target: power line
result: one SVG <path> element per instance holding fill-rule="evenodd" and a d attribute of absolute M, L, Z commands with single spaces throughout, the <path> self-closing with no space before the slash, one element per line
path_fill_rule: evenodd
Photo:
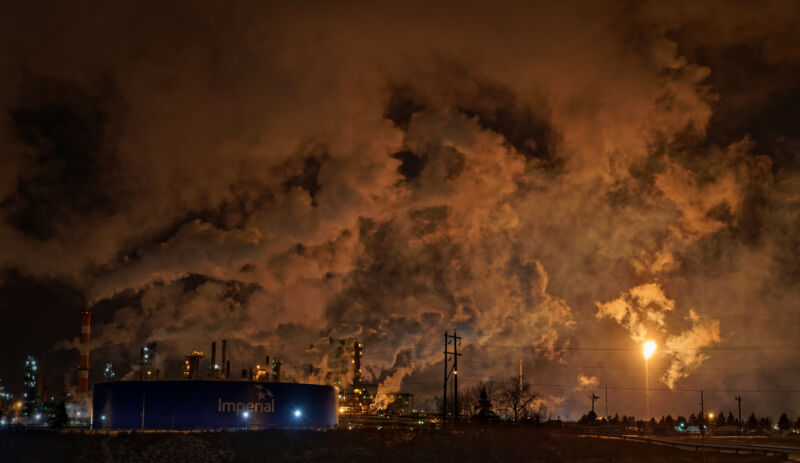
<path fill-rule="evenodd" d="M 778 346 L 725 346 L 709 347 L 687 348 L 668 348 L 660 347 L 659 350 L 669 352 L 698 351 L 713 351 L 736 350 L 785 350 L 800 349 L 800 345 L 782 345 Z M 562 347 L 555 350 L 578 351 L 639 351 L 640 347 Z M 532 349 L 536 347 L 529 345 L 486 345 L 478 347 L 493 349 Z"/>
<path fill-rule="evenodd" d="M 658 392 L 678 392 L 695 393 L 701 391 L 721 393 L 800 393 L 800 390 L 792 389 L 759 390 L 753 389 L 725 389 L 703 388 L 678 388 L 674 389 L 664 388 L 654 388 L 613 386 L 610 385 L 606 387 L 610 390 L 635 391 L 644 391 L 646 390 Z M 579 389 L 586 388 L 586 385 L 570 384 L 534 383 L 529 383 L 535 387 L 564 388 L 562 389 Z M 404 381 L 403 384 L 413 385 L 416 384 L 427 384 L 438 383 L 441 381 L 435 380 L 416 380 L 414 381 Z M 461 378 L 462 381 L 471 382 L 490 382 L 483 378 Z"/>
<path fill-rule="evenodd" d="M 646 369 L 643 367 L 605 366 L 586 366 L 556 365 L 551 364 L 547 365 L 535 365 L 539 369 L 592 369 L 615 370 L 633 370 L 640 371 Z M 695 372 L 701 372 L 705 371 L 709 372 L 724 371 L 793 371 L 800 370 L 800 367 L 748 368 L 721 368 L 709 367 L 707 368 L 699 368 L 692 371 Z M 497 364 L 494 362 L 465 361 L 464 363 L 471 365 L 486 367 Z M 649 370 L 670 370 L 666 367 L 649 367 Z"/>
<path fill-rule="evenodd" d="M 787 311 L 785 312 L 777 312 L 757 314 L 758 313 L 746 314 L 722 315 L 717 316 L 715 315 L 708 315 L 707 318 L 720 319 L 749 318 L 767 318 L 779 316 L 785 316 L 800 315 L 800 311 Z"/>

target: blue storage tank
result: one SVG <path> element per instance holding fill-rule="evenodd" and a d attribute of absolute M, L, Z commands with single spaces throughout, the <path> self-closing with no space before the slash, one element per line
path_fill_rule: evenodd
<path fill-rule="evenodd" d="M 337 418 L 337 392 L 332 386 L 291 383 L 275 383 L 244 381 L 117 381 L 94 384 L 92 419 L 94 429 L 156 429 L 160 430 L 213 429 L 319 428 L 335 426 Z"/>

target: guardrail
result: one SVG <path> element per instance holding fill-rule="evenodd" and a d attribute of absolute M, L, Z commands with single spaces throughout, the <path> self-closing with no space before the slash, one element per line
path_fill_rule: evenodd
<path fill-rule="evenodd" d="M 583 434 L 580 436 L 585 437 L 639 442 L 685 449 L 694 449 L 694 451 L 714 451 L 719 452 L 773 455 L 786 459 L 788 458 L 789 454 L 800 452 L 800 448 L 788 448 L 724 443 L 705 441 L 697 442 L 685 440 L 679 440 L 657 439 L 645 437 L 628 435 L 612 435 L 590 434 Z"/>

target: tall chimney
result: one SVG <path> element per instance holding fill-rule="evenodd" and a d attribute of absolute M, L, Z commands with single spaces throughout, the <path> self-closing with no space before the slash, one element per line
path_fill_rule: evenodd
<path fill-rule="evenodd" d="M 90 335 L 91 313 L 90 311 L 82 311 L 81 316 L 80 355 L 80 361 L 78 371 L 78 395 L 84 397 L 88 394 L 89 378 L 89 345 Z"/>
<path fill-rule="evenodd" d="M 265 364 L 264 368 L 266 371 L 269 367 L 270 363 L 270 357 L 268 354 L 265 359 Z M 265 380 L 263 381 L 269 382 L 270 373 L 269 375 L 269 373 L 265 371 Z"/>
<path fill-rule="evenodd" d="M 227 379 L 229 374 L 229 368 L 227 367 L 226 358 L 226 349 L 227 343 L 226 339 L 222 339 L 221 350 L 221 363 L 222 367 L 224 370 L 224 374 L 222 375 L 223 379 Z"/>
<path fill-rule="evenodd" d="M 210 367 L 211 371 L 211 377 L 216 379 L 217 377 L 218 379 L 218 371 L 216 363 L 216 342 L 212 340 L 211 349 L 211 359 L 210 357 L 211 365 Z"/>

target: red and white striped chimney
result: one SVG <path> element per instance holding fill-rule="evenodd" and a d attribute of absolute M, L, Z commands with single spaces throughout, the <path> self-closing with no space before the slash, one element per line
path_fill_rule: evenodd
<path fill-rule="evenodd" d="M 91 311 L 82 311 L 81 316 L 80 356 L 80 363 L 78 369 L 78 394 L 84 396 L 88 394 L 89 376 L 89 345 L 90 335 L 91 315 Z"/>

